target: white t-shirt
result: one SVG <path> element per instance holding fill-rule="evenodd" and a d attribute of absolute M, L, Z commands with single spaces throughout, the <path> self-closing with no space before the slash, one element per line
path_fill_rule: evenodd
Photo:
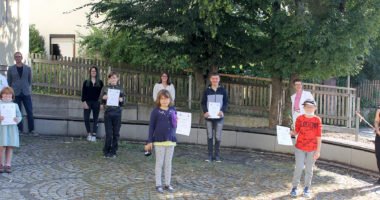
<path fill-rule="evenodd" d="M 9 86 L 7 81 L 6 77 L 0 74 L 0 92 L 4 87 L 8 87 Z"/>
<path fill-rule="evenodd" d="M 153 90 L 153 99 L 155 102 L 159 91 L 163 89 L 164 89 L 168 90 L 171 96 L 173 101 L 175 100 L 175 89 L 173 83 L 170 84 L 165 87 L 164 86 L 162 83 L 156 83 Z"/>

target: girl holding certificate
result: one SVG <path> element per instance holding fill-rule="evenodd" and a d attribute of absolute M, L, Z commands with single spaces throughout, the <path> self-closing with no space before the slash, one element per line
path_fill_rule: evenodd
<path fill-rule="evenodd" d="M 105 134 L 106 132 L 105 140 L 105 144 L 103 149 L 104 157 L 107 158 L 115 158 L 118 147 L 118 142 L 120 134 L 119 135 L 121 125 L 122 109 L 123 104 L 125 100 L 125 96 L 124 92 L 122 88 L 118 83 L 119 78 L 115 72 L 111 72 L 108 76 L 108 83 L 107 87 L 104 87 L 102 91 L 102 107 L 103 105 L 105 110 L 104 112 L 104 116 Z"/>
<path fill-rule="evenodd" d="M 0 95 L 1 99 L 0 104 L 0 123 L 1 121 L 0 130 L 0 173 L 11 173 L 11 169 L 12 153 L 14 147 L 19 147 L 19 133 L 17 125 L 22 120 L 22 116 L 19 108 L 17 104 L 12 102 L 15 96 L 12 87 L 6 87 L 0 91 Z M 3 162 L 3 157 L 5 151 L 5 162 Z"/>
<path fill-rule="evenodd" d="M 159 91 L 156 100 L 156 106 L 151 113 L 150 117 L 149 130 L 149 134 L 145 150 L 149 152 L 152 150 L 154 143 L 155 149 L 156 162 L 155 165 L 155 170 L 156 188 L 157 192 L 162 193 L 166 190 L 170 192 L 174 192 L 174 188 L 171 185 L 171 180 L 172 160 L 175 146 L 177 141 L 176 136 L 177 119 L 176 112 L 175 108 L 172 106 L 173 102 L 169 91 L 164 89 L 164 90 Z M 165 184 L 163 188 L 161 179 L 163 168 L 164 166 L 165 178 Z"/>

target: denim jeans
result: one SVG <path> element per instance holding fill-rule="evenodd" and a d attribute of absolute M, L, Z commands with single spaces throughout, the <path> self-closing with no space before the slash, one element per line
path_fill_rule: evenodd
<path fill-rule="evenodd" d="M 21 111 L 22 103 L 24 106 L 25 110 L 27 114 L 28 126 L 29 132 L 34 131 L 34 126 L 33 109 L 31 95 L 27 95 L 21 94 L 17 96 L 15 96 L 15 101 L 18 105 Z M 23 132 L 23 119 L 18 125 L 19 131 L 22 132 Z"/>
<path fill-rule="evenodd" d="M 216 141 L 221 141 L 223 125 L 224 125 L 224 118 L 217 120 L 206 120 L 206 124 L 207 130 L 208 139 L 212 139 L 214 134 L 215 136 Z"/>
<path fill-rule="evenodd" d="M 378 169 L 380 174 L 380 136 L 378 135 L 376 135 L 375 142 L 375 151 L 377 163 Z"/>

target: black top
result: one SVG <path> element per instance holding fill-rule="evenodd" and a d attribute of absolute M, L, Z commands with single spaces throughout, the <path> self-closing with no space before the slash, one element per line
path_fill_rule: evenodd
<path fill-rule="evenodd" d="M 20 78 L 22 77 L 23 71 L 23 66 L 21 67 L 16 67 Z"/>
<path fill-rule="evenodd" d="M 103 83 L 100 79 L 99 82 L 99 86 L 94 85 L 92 82 L 87 86 L 87 81 L 90 81 L 88 80 L 87 80 L 83 82 L 82 91 L 81 101 L 83 102 L 86 101 L 98 101 L 99 99 L 99 97 L 103 87 Z"/>

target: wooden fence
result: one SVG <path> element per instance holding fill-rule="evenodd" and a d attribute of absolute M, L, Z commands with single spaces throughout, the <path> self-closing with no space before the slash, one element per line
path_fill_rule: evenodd
<path fill-rule="evenodd" d="M 154 84 L 158 81 L 162 70 L 169 71 L 170 77 L 176 88 L 176 105 L 183 108 L 196 109 L 200 109 L 200 101 L 204 88 L 198 88 L 194 82 L 194 76 L 181 70 L 167 69 L 154 69 L 146 67 L 120 66 L 110 68 L 108 63 L 96 60 L 83 59 L 77 58 L 53 58 L 47 59 L 36 55 L 32 55 L 31 62 L 33 73 L 33 90 L 56 94 L 80 96 L 83 81 L 89 77 L 88 69 L 94 65 L 98 66 L 101 78 L 106 81 L 107 73 L 112 69 L 120 74 L 120 82 L 126 92 L 128 102 L 137 103 L 151 104 L 153 100 L 152 93 Z M 272 92 L 270 79 L 221 74 L 222 83 L 228 92 L 229 100 L 229 112 L 235 113 L 241 115 L 268 116 L 271 100 Z M 324 124 L 352 128 L 356 126 L 356 122 L 354 113 L 357 109 L 356 90 L 351 88 L 336 87 L 313 84 L 304 84 L 305 89 L 311 91 L 315 98 L 318 104 L 318 108 L 317 112 L 322 118 Z"/>
<path fill-rule="evenodd" d="M 365 80 L 361 82 L 357 88 L 358 95 L 362 100 L 364 108 L 365 107 L 372 107 L 379 106 L 380 104 L 380 80 Z"/>

